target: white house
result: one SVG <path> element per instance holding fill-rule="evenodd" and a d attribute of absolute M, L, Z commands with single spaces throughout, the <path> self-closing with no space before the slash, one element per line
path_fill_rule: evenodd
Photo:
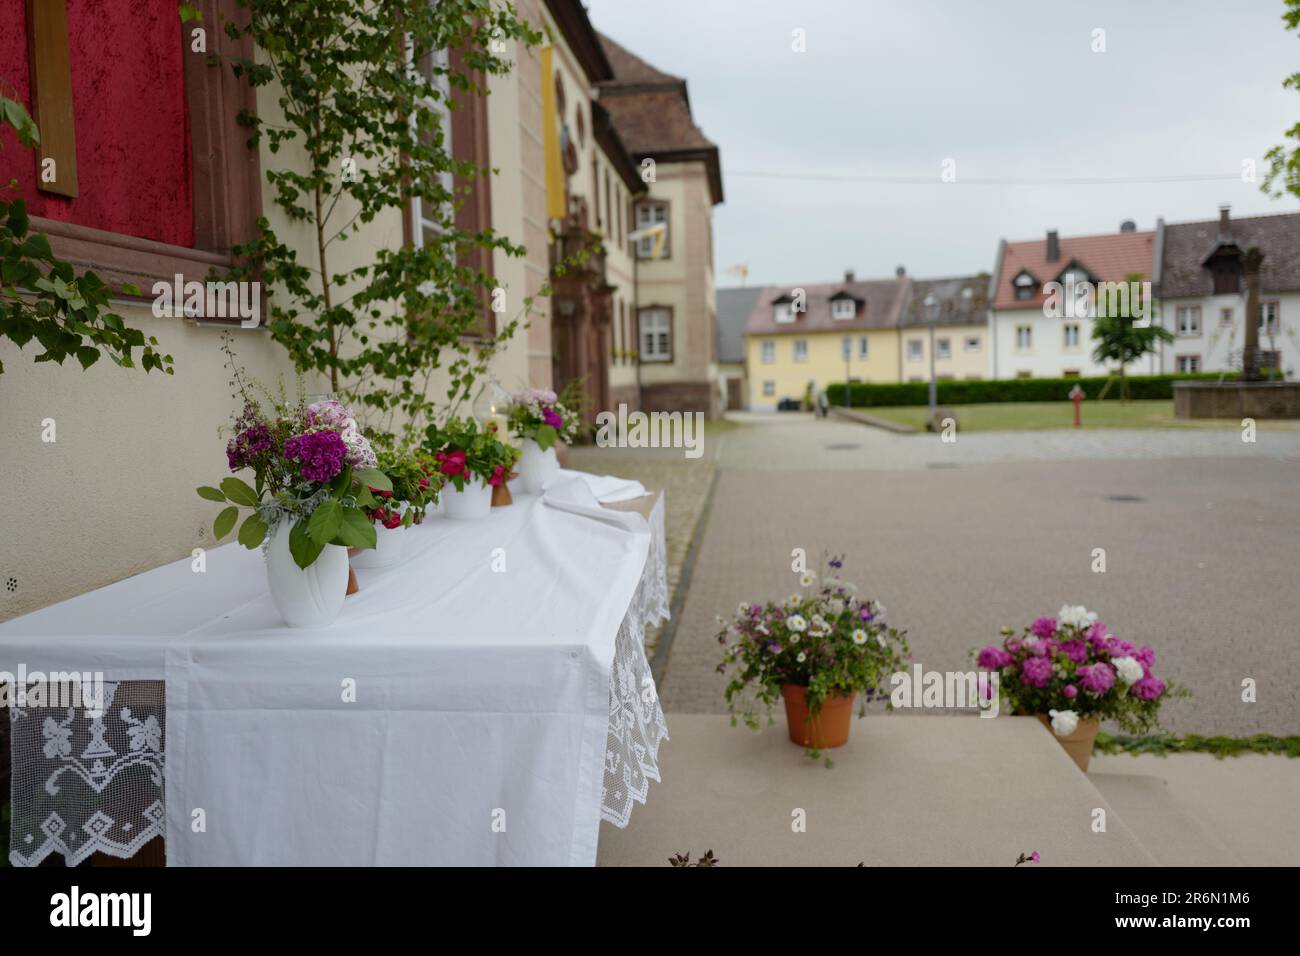
<path fill-rule="evenodd" d="M 1123 283 L 1135 274 L 1148 283 L 1153 272 L 1155 232 L 1138 232 L 1132 222 L 1125 222 L 1118 233 L 1064 239 L 1052 230 L 1041 240 L 1001 243 L 990 286 L 991 377 L 1000 378 L 1070 377 L 1104 375 L 1110 370 L 1104 365 L 1093 361 L 1091 299 L 1072 299 L 1069 290 L 1085 291 L 1102 283 Z M 1149 357 L 1128 370 L 1132 372 L 1153 371 L 1157 358 Z"/>
<path fill-rule="evenodd" d="M 1287 379 L 1295 378 L 1300 354 L 1300 214 L 1282 214 L 1231 220 L 1228 206 L 1222 206 L 1218 220 L 1173 224 L 1158 223 L 1156 245 L 1159 259 L 1154 281 L 1158 301 L 1159 322 L 1176 335 L 1176 341 L 1159 347 L 1158 368 L 1162 372 L 1240 371 L 1246 323 L 1246 288 L 1241 259 L 1252 246 L 1264 253 L 1261 271 L 1261 314 L 1258 318 L 1261 367 L 1280 369 Z"/>

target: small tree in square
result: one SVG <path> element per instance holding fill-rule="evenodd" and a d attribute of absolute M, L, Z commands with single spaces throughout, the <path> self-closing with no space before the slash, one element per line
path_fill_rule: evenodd
<path fill-rule="evenodd" d="M 1097 342 L 1092 354 L 1093 360 L 1101 364 L 1117 363 L 1121 400 L 1126 403 L 1130 394 L 1125 374 L 1127 365 L 1154 351 L 1159 343 L 1174 341 L 1173 333 L 1154 323 L 1154 306 L 1142 298 L 1142 275 L 1134 273 L 1127 276 L 1126 281 L 1131 294 L 1123 296 L 1096 296 L 1095 316 L 1092 337 Z"/>

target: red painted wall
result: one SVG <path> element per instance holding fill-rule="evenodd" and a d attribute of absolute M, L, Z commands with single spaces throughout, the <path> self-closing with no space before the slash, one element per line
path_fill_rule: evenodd
<path fill-rule="evenodd" d="M 0 187 L 16 178 L 18 187 L 4 190 L 5 198 L 24 197 L 32 214 L 182 246 L 193 246 L 192 163 L 183 70 L 181 28 L 176 0 L 66 0 L 69 36 L 79 194 L 76 200 L 37 192 L 38 161 L 36 152 L 22 147 L 7 126 L 0 135 Z M 25 0 L 0 0 L 0 91 L 31 109 Z"/>

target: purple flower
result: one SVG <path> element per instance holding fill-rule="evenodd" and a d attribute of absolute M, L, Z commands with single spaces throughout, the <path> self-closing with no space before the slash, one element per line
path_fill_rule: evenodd
<path fill-rule="evenodd" d="M 868 622 L 872 620 L 874 615 L 871 611 L 869 606 L 864 604 L 860 609 L 859 614 L 860 620 Z"/>
<path fill-rule="evenodd" d="M 1060 648 L 1073 663 L 1081 664 L 1087 659 L 1088 651 L 1086 643 L 1082 639 L 1078 639 L 1061 643 Z"/>
<path fill-rule="evenodd" d="M 1042 657 L 1031 657 L 1024 662 L 1020 681 L 1026 685 L 1038 688 L 1046 687 L 1050 681 L 1052 674 L 1052 665 L 1049 659 Z"/>
<path fill-rule="evenodd" d="M 1151 647 L 1144 645 L 1132 654 L 1144 667 L 1148 672 L 1154 667 L 1155 659 L 1155 653 Z"/>
<path fill-rule="evenodd" d="M 1078 695 L 1078 690 L 1074 685 L 1070 684 L 1065 686 L 1062 691 L 1063 695 L 1068 699 L 1072 700 Z"/>
<path fill-rule="evenodd" d="M 1109 635 L 1105 641 L 1105 647 L 1109 654 L 1112 658 L 1116 657 L 1135 656 L 1137 651 L 1136 647 L 1130 642 L 1118 638 L 1113 635 Z"/>
<path fill-rule="evenodd" d="M 1152 701 L 1165 694 L 1166 688 L 1165 682 L 1152 673 L 1149 673 L 1131 686 L 1131 693 L 1143 700 Z"/>
<path fill-rule="evenodd" d="M 1093 624 L 1086 632 L 1085 636 L 1095 650 L 1100 650 L 1105 648 L 1105 640 L 1108 635 L 1108 631 L 1105 624 L 1099 621 Z"/>
<path fill-rule="evenodd" d="M 1049 638 L 1055 634 L 1057 627 L 1056 618 L 1042 617 L 1034 621 L 1030 629 L 1032 634 L 1040 638 Z"/>
<path fill-rule="evenodd" d="M 980 650 L 977 662 L 979 667 L 990 670 L 1000 670 L 1014 660 L 1011 655 L 1001 648 L 991 645 Z"/>
<path fill-rule="evenodd" d="M 544 408 L 542 411 L 542 418 L 544 423 L 558 430 L 563 428 L 564 423 L 562 417 L 551 408 Z"/>
<path fill-rule="evenodd" d="M 1092 665 L 1078 668 L 1076 674 L 1084 690 L 1098 695 L 1106 693 L 1114 686 L 1116 678 L 1114 670 L 1106 663 L 1096 663 Z"/>
<path fill-rule="evenodd" d="M 285 441 L 284 456 L 287 460 L 299 462 L 301 476 L 308 481 L 328 481 L 340 473 L 347 453 L 347 448 L 341 435 L 336 432 L 326 430 L 295 436 Z"/>
<path fill-rule="evenodd" d="M 226 451 L 230 470 L 237 471 L 251 465 L 257 457 L 269 451 L 273 446 L 273 440 L 270 429 L 265 422 L 257 421 L 250 424 L 228 443 Z"/>

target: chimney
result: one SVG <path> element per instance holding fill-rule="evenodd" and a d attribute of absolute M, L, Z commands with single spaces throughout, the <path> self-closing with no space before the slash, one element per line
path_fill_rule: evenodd
<path fill-rule="evenodd" d="M 1136 223 L 1132 220 L 1126 220 L 1121 223 L 1120 228 L 1120 233 L 1132 233 L 1136 232 Z"/>
<path fill-rule="evenodd" d="M 1046 240 L 1046 261 L 1050 262 L 1054 262 L 1058 261 L 1060 254 L 1058 234 L 1056 230 L 1048 230 Z"/>
<path fill-rule="evenodd" d="M 896 266 L 896 277 L 902 279 L 906 274 L 905 267 L 902 265 Z"/>
<path fill-rule="evenodd" d="M 852 284 L 855 280 L 855 273 L 853 269 L 849 269 L 844 271 L 844 280 L 845 284 Z"/>
<path fill-rule="evenodd" d="M 1224 204 L 1219 205 L 1219 230 L 1221 235 L 1227 235 L 1230 231 L 1230 204 Z"/>

